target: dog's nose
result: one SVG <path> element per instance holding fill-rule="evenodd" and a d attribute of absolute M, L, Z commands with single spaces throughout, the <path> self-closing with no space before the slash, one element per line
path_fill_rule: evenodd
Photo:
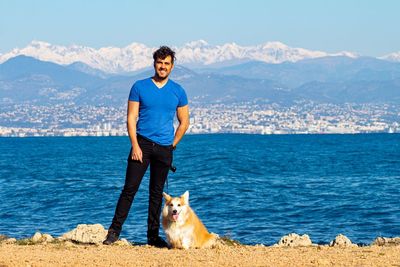
<path fill-rule="evenodd" d="M 173 210 L 172 212 L 173 214 L 177 214 L 177 210 Z"/>

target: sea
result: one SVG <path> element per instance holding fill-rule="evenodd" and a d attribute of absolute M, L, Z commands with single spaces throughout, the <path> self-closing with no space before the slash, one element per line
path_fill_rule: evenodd
<path fill-rule="evenodd" d="M 357 244 L 370 244 L 377 236 L 392 237 L 400 235 L 400 134 L 314 135 L 257 135 L 235 134 L 212 134 L 208 135 L 185 135 L 174 154 L 175 173 L 170 173 L 164 191 L 176 197 L 188 190 L 190 194 L 190 205 L 210 231 L 246 244 L 258 244 L 271 245 L 277 243 L 281 237 L 290 233 L 308 234 L 314 243 L 325 244 L 334 239 L 337 234 L 344 234 Z M 37 231 L 58 236 L 73 229 L 79 224 L 101 224 L 107 229 L 110 225 L 118 198 L 124 183 L 126 166 L 130 145 L 128 137 L 32 137 L 28 138 L 0 138 L 0 234 L 18 238 L 30 237 Z M 121 237 L 138 244 L 146 242 L 149 174 L 147 171 L 122 230 Z"/>

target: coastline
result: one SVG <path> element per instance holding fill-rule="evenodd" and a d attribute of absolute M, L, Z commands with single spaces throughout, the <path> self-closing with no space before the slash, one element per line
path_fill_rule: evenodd
<path fill-rule="evenodd" d="M 325 246 L 301 247 L 275 247 L 253 246 L 224 246 L 211 249 L 191 249 L 187 250 L 167 249 L 160 249 L 148 246 L 124 246 L 114 245 L 110 246 L 98 245 L 82 245 L 66 242 L 68 243 L 54 243 L 30 245 L 0 244 L 0 266 L 123 266 L 397 266 L 400 262 L 400 246 L 333 247 Z"/>
<path fill-rule="evenodd" d="M 340 234 L 327 245 L 313 244 L 309 236 L 292 233 L 281 238 L 277 244 L 271 246 L 257 245 L 244 245 L 234 240 L 223 237 L 219 238 L 217 242 L 212 248 L 202 249 L 190 249 L 186 250 L 178 249 L 158 248 L 147 245 L 133 244 L 123 238 L 111 245 L 107 246 L 102 244 L 107 232 L 101 224 L 94 224 L 90 225 L 80 224 L 74 229 L 58 237 L 54 238 L 48 234 L 35 233 L 32 237 L 18 240 L 0 234 L 0 267 L 10 266 L 192 266 L 338 266 L 400 266 L 400 237 L 392 238 L 377 237 L 369 246 L 359 246 L 353 243 L 345 236 Z"/>

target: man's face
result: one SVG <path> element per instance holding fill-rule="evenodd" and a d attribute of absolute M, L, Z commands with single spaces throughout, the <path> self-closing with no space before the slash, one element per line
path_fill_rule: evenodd
<path fill-rule="evenodd" d="M 171 56 L 167 56 L 165 59 L 161 59 L 159 58 L 154 62 L 154 66 L 156 74 L 159 78 L 164 79 L 168 77 L 171 72 L 173 68 L 172 60 Z"/>

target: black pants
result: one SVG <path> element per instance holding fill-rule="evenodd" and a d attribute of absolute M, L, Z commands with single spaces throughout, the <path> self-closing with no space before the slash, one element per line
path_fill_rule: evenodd
<path fill-rule="evenodd" d="M 122 230 L 122 226 L 127 217 L 135 195 L 139 187 L 143 177 L 149 165 L 150 165 L 149 201 L 148 214 L 148 224 L 147 237 L 155 237 L 159 234 L 162 199 L 162 194 L 165 182 L 167 178 L 168 172 L 172 162 L 172 145 L 168 146 L 162 146 L 142 137 L 143 136 L 137 135 L 138 142 L 143 154 L 142 158 L 143 162 L 131 159 L 132 149 L 131 149 L 128 160 L 125 183 L 119 198 L 112 223 L 108 231 L 113 231 L 119 234 Z"/>

